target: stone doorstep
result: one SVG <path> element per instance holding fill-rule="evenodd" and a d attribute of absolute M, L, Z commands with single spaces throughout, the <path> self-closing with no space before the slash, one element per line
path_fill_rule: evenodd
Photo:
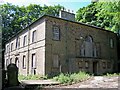
<path fill-rule="evenodd" d="M 21 84 L 26 86 L 27 85 L 56 85 L 60 84 L 60 82 L 49 80 L 21 80 L 20 82 Z"/>

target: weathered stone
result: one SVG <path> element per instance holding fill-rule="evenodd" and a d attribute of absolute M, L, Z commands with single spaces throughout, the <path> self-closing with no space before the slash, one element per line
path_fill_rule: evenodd
<path fill-rule="evenodd" d="M 18 69 L 16 65 L 14 64 L 9 64 L 7 68 L 7 75 L 8 79 L 7 84 L 8 88 L 10 86 L 18 86 L 19 85 L 18 76 Z"/>

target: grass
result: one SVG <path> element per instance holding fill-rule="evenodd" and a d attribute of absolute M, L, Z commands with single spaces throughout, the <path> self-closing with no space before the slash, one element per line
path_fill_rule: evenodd
<path fill-rule="evenodd" d="M 106 76 L 110 77 L 115 76 L 120 76 L 120 73 L 108 73 L 103 76 Z"/>
<path fill-rule="evenodd" d="M 26 76 L 22 75 L 18 75 L 18 79 L 19 81 L 24 80 L 40 80 L 47 79 L 47 76 L 37 75 L 28 75 Z"/>
<path fill-rule="evenodd" d="M 84 72 L 79 71 L 81 72 L 70 74 L 65 74 L 61 73 L 61 74 L 55 77 L 52 78 L 57 81 L 58 81 L 62 84 L 69 84 L 76 83 L 87 79 L 91 76 L 90 75 Z"/>

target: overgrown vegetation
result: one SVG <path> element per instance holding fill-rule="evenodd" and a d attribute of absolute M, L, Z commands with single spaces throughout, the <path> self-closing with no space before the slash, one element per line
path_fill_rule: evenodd
<path fill-rule="evenodd" d="M 105 76 L 111 77 L 114 76 L 120 76 L 120 73 L 106 73 L 108 74 L 104 75 Z"/>
<path fill-rule="evenodd" d="M 52 78 L 57 81 L 58 81 L 62 84 L 71 84 L 76 83 L 87 79 L 91 76 L 90 75 L 84 72 L 79 71 L 81 72 L 70 74 L 65 74 L 61 73 L 61 74 L 55 77 Z"/>
<path fill-rule="evenodd" d="M 79 71 L 81 72 L 69 74 L 65 74 L 61 73 L 61 74 L 52 78 L 48 78 L 47 76 L 35 75 L 29 75 L 25 76 L 23 75 L 19 75 L 18 79 L 20 80 L 18 81 L 25 80 L 37 80 L 50 79 L 57 81 L 58 81 L 62 84 L 71 84 L 75 83 L 80 82 L 89 78 L 90 78 L 90 75 L 88 73 L 84 72 L 83 72 Z"/>
<path fill-rule="evenodd" d="M 47 79 L 47 76 L 37 75 L 29 75 L 25 76 L 23 75 L 19 75 L 18 77 L 19 81 L 24 80 L 40 80 Z"/>

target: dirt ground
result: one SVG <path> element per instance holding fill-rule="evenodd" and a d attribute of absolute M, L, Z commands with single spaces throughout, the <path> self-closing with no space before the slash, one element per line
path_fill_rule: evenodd
<path fill-rule="evenodd" d="M 118 81 L 119 83 L 118 79 L 120 78 L 116 77 L 111 77 L 99 76 L 96 76 L 92 77 L 89 79 L 85 81 L 70 85 L 64 86 L 66 85 L 60 85 L 50 86 L 45 87 L 47 88 L 119 88 L 119 84 Z"/>

